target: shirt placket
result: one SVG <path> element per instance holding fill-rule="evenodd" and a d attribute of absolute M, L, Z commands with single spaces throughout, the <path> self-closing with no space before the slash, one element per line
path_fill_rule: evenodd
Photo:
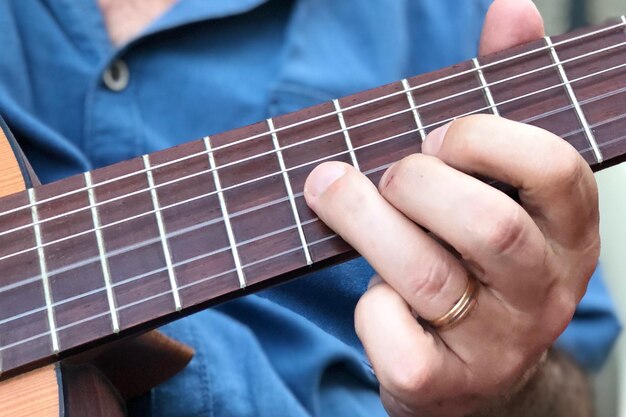
<path fill-rule="evenodd" d="M 144 40 L 158 33 L 206 20 L 244 12 L 263 3 L 268 0 L 218 0 L 210 2 L 194 0 L 179 0 L 173 7 L 130 42 L 118 48 L 111 44 L 102 17 L 95 0 L 77 2 L 72 0 L 50 1 L 50 7 L 56 8 L 67 24 L 71 33 L 86 53 L 94 58 L 94 71 L 90 86 L 85 96 L 84 130 L 81 148 L 96 168 L 122 160 L 126 160 L 145 152 L 146 146 L 142 127 L 141 114 L 136 98 L 136 90 L 140 84 L 133 73 L 133 56 Z"/>

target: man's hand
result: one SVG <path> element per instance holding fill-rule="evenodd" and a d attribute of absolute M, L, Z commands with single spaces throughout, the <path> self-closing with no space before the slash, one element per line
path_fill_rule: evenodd
<path fill-rule="evenodd" d="M 537 128 L 486 115 L 465 118 L 430 133 L 423 146 L 424 155 L 412 155 L 393 165 L 382 178 L 378 190 L 361 174 L 348 165 L 332 162 L 316 167 L 305 185 L 305 199 L 320 218 L 360 252 L 380 274 L 360 301 L 355 312 L 356 329 L 380 381 L 382 399 L 391 416 L 451 417 L 503 409 L 531 384 L 547 351 L 569 322 L 598 260 L 599 248 L 597 189 L 591 170 L 574 149 L 558 137 Z M 483 32 L 480 52 L 489 53 L 537 38 L 543 34 L 542 18 L 529 0 L 496 0 L 489 12 Z M 471 276 L 479 280 L 476 308 L 457 327 L 439 331 L 419 323 L 415 316 L 428 323 L 450 311 L 463 293 Z M 489 177 L 515 186 L 519 191 L 520 203 L 474 178 L 473 174 Z M 418 225 L 427 229 L 434 235 L 427 235 Z"/>

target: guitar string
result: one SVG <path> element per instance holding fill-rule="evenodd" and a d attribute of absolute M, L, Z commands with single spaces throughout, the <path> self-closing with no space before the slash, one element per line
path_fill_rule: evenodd
<path fill-rule="evenodd" d="M 548 45 L 483 65 L 422 84 L 405 89 L 337 110 L 277 128 L 269 132 L 265 132 L 253 135 L 215 148 L 210 152 L 214 152 L 231 147 L 289 129 L 365 106 L 393 97 L 398 96 L 467 75 L 476 75 L 481 71 L 505 63 L 557 47 L 626 27 L 626 17 L 623 22 L 585 34 Z M 29 208 L 35 205 L 39 205 L 83 191 L 99 187 L 137 175 L 148 172 L 146 168 L 103 181 L 88 187 L 83 187 L 33 203 L 10 209 L 0 213 L 0 217 L 21 210 Z M 149 170 L 153 171 L 176 163 L 207 154 L 206 150 L 160 164 L 152 166 Z M 575 57 L 561 62 L 560 65 L 605 51 L 601 50 L 592 52 L 580 57 Z M 521 77 L 555 67 L 560 64 L 554 64 L 534 70 L 528 74 L 517 75 Z M 494 84 L 489 84 L 473 90 L 459 93 L 461 95 L 474 91 L 479 91 L 501 82 L 502 80 Z M 339 130 L 328 135 L 340 133 L 345 130 Z M 414 109 L 408 109 L 412 111 L 421 108 L 418 106 Z M 287 147 L 274 150 L 276 152 Z M 430 105 L 429 102 L 420 106 Z M 449 98 L 438 99 L 444 100 Z"/>
<path fill-rule="evenodd" d="M 217 216 L 216 218 L 174 231 L 166 233 L 165 238 L 170 239 L 219 223 L 225 218 Z M 149 245 L 160 242 L 160 237 L 156 237 L 135 244 L 111 251 L 106 254 L 109 259 Z M 236 212 L 232 213 L 229 217 L 233 219 L 245 214 L 285 202 L 289 201 L 290 197 L 287 196 L 258 205 Z M 50 277 L 100 261 L 100 256 L 95 256 L 73 264 L 49 271 L 48 274 Z M 22 285 L 27 285 L 35 282 L 40 279 L 40 275 L 38 275 L 19 282 L 0 287 L 0 293 L 12 290 Z M 237 247 L 239 247 L 258 240 L 296 228 L 298 225 L 294 225 L 263 236 L 259 238 L 251 239 L 237 243 Z M 593 100 L 597 100 L 609 97 L 616 94 L 626 92 L 626 86 L 624 88 L 589 99 L 581 103 L 585 104 Z M 626 113 L 589 126 L 595 128 L 626 118 Z M 560 136 L 564 139 L 577 134 L 584 132 L 584 129 L 578 129 Z M 366 172 L 363 175 L 369 175 L 377 172 L 390 166 L 392 164 L 387 164 L 383 166 Z M 209 256 L 213 254 L 228 250 L 230 247 L 225 247 L 203 256 Z M 520 123 L 528 123 L 541 118 L 535 116 L 524 120 Z M 588 147 L 579 151 L 582 156 L 594 148 Z M 304 226 L 319 220 L 319 218 L 315 218 L 308 221 L 302 222 Z M 603 142 L 603 146 L 607 146 L 614 143 L 615 140 Z M 294 198 L 298 198 L 303 197 L 303 192 L 294 194 Z M 572 109 L 571 106 L 559 109 L 560 110 Z M 151 275 L 162 270 L 151 271 Z M 492 184 L 496 181 L 489 181 L 488 184 Z M 551 112 L 556 114 L 559 110 Z M 180 266 L 179 263 L 174 266 Z M 100 290 L 105 289 L 103 286 Z M 0 320 L 0 324 L 4 323 Z"/>
<path fill-rule="evenodd" d="M 584 150 L 583 153 L 585 152 Z"/>
<path fill-rule="evenodd" d="M 164 237 L 171 239 L 221 222 L 224 218 L 218 217 L 211 220 L 199 223 L 189 227 L 170 232 Z M 159 236 L 136 244 L 108 252 L 107 258 L 111 258 L 161 241 Z M 68 266 L 49 271 L 50 277 L 100 261 L 100 256 L 95 256 Z M 234 219 L 242 215 L 288 201 L 290 197 L 285 197 L 230 214 L 230 218 Z M 238 248 L 257 241 L 297 228 L 296 224 L 261 236 L 236 243 Z M 175 263 L 172 267 L 177 268 L 186 264 L 227 251 L 229 246 L 204 254 Z M 113 284 L 113 288 L 132 282 L 147 276 L 166 271 L 168 267 L 164 267 L 119 281 Z M 86 297 L 97 293 L 106 290 L 106 287 L 101 287 L 79 295 L 56 302 L 51 307 L 57 307 L 61 305 L 78 299 L 82 296 Z M 626 91 L 626 86 L 624 88 L 586 100 L 580 104 L 586 104 L 592 100 L 597 101 Z M 595 128 L 626 118 L 626 113 L 589 126 Z M 0 293 L 9 291 L 19 286 L 18 282 L 0 288 Z M 14 319 L 18 319 L 29 314 L 45 310 L 46 306 L 15 316 Z M 564 139 L 573 135 L 584 132 L 584 129 L 578 129 L 560 136 Z M 364 173 L 365 176 L 390 167 L 391 163 Z M 25 286 L 39 280 L 41 276 L 36 276 L 22 281 Z M 522 121 L 522 123 L 529 123 L 542 117 L 535 116 Z M 304 226 L 320 220 L 318 217 L 301 223 Z M 593 147 L 589 147 L 580 151 L 581 155 L 591 151 Z M 605 146 L 613 144 L 615 140 L 604 142 Z M 303 193 L 294 194 L 294 198 L 303 197 Z M 12 320 L 10 319 L 0 320 L 1 325 Z M 563 109 L 558 109 L 550 112 L 554 114 Z"/>
<path fill-rule="evenodd" d="M 317 140 L 354 129 L 408 112 L 417 110 L 474 92 L 480 91 L 494 86 L 568 63 L 624 46 L 626 42 L 624 42 L 563 61 L 539 68 L 489 84 L 464 91 L 445 97 L 378 118 L 365 121 L 359 124 L 326 133 L 306 141 Z M 39 205 L 86 190 L 92 189 L 134 176 L 158 169 L 190 159 L 208 154 L 208 151 L 202 151 L 147 168 L 142 169 L 89 186 L 80 188 L 23 206 L 0 212 L 0 216 L 8 214 L 30 207 L 34 204 Z M 215 168 L 217 170 L 246 162 L 253 159 L 275 154 L 281 151 L 304 144 L 304 142 L 298 142 L 240 160 L 233 161 Z M 261 138 L 294 126 L 290 125 L 252 136 L 212 149 L 211 152 L 240 144 L 254 139 Z M 360 104 L 369 104 L 375 101 L 411 91 L 408 89 Z M 136 191 L 135 193 L 158 188 L 168 184 L 160 184 L 155 186 Z M 99 205 L 125 197 L 124 196 L 100 202 Z M 329 113 L 317 117 L 324 118 L 336 113 Z M 316 118 L 297 123 L 307 123 Z M 347 107 L 340 111 L 344 112 L 351 109 Z M 359 107 L 359 104 L 352 107 Z M 212 172 L 212 169 L 205 172 Z M 478 66 L 477 70 L 482 68 Z"/>
<path fill-rule="evenodd" d="M 458 97 L 471 92 L 475 92 L 489 88 L 499 84 L 520 78 L 560 65 L 568 63 L 567 60 L 562 62 L 530 71 L 470 90 L 462 92 L 417 106 L 409 108 L 357 124 L 350 127 L 327 133 L 295 143 L 238 160 L 213 168 L 162 183 L 150 186 L 106 200 L 47 218 L 40 219 L 34 222 L 26 224 L 0 232 L 0 237 L 38 225 L 46 223 L 113 202 L 145 192 L 164 187 L 198 176 L 221 170 L 259 158 L 266 156 L 275 155 L 280 151 L 303 145 L 337 134 L 360 128 L 366 125 L 386 120 L 399 115 L 430 106 Z M 581 59 L 621 47 L 626 45 L 626 41 L 609 47 L 573 58 L 572 60 Z M 40 206 L 52 200 L 65 197 L 78 192 L 74 190 L 67 193 L 39 201 L 35 204 Z M 144 169 L 127 175 L 131 176 L 148 171 Z M 192 157 L 208 155 L 207 150 Z M 15 208 L 4 213 L 17 211 L 24 208 Z M 425 130 L 438 124 L 432 124 L 423 128 Z M 154 165 L 152 169 L 157 169 L 163 165 Z M 558 84 L 552 88 L 560 87 L 566 84 Z M 571 83 L 580 80 L 572 80 Z M 215 152 L 216 148 L 211 152 Z"/>
<path fill-rule="evenodd" d="M 409 133 L 411 132 L 407 132 L 402 135 L 405 135 Z M 575 82 L 579 80 L 574 80 L 571 82 Z M 586 151 L 590 149 L 589 147 L 587 150 L 584 151 Z M 445 123 L 443 122 L 438 122 L 441 123 Z M 571 106 L 568 107 L 571 108 Z M 612 140 L 611 143 L 613 142 Z M 502 105 L 501 103 L 500 105 Z M 554 111 L 553 112 L 554 114 Z"/>
<path fill-rule="evenodd" d="M 114 289 L 144 279 L 159 273 L 168 271 L 168 267 L 164 266 L 153 270 L 119 280 L 110 286 Z M 188 264 L 230 251 L 230 246 L 226 246 L 180 261 L 173 263 L 172 266 L 175 269 Z M 56 308 L 65 304 L 72 302 L 106 291 L 107 286 L 93 289 L 59 301 L 52 303 L 51 307 Z M 296 229 L 296 225 L 277 230 L 237 243 L 236 246 L 238 248 Z M 0 326 L 15 320 L 23 318 L 36 313 L 46 311 L 47 307 L 45 306 L 34 309 L 0 320 Z M 84 266 L 98 261 L 99 257 L 92 257 L 80 266 Z M 303 226 L 319 221 L 319 217 L 303 222 Z M 160 242 L 160 238 L 149 239 L 151 244 Z M 73 269 L 62 268 L 66 271 L 58 271 L 55 274 L 51 273 L 50 276 L 59 274 Z M 2 292 L 17 288 L 19 288 L 13 285 L 9 285 L 7 290 L 3 288 Z M 119 251 L 120 253 L 114 255 L 109 253 L 109 259 L 120 254 L 126 253 L 126 251 Z M 208 223 L 214 222 L 209 220 L 204 226 L 194 226 L 195 230 L 203 228 Z M 222 273 L 223 274 L 236 270 L 236 268 Z M 241 266 L 244 268 L 251 266 L 251 264 Z M 37 282 L 36 278 L 29 283 Z M 375 169 L 381 171 L 384 167 Z"/>
<path fill-rule="evenodd" d="M 113 284 L 113 289 L 154 275 L 167 269 L 163 267 L 124 279 Z M 237 248 L 252 243 L 295 229 L 297 225 L 288 227 L 237 243 Z M 218 218 L 170 233 L 165 238 L 175 237 L 219 222 L 223 218 Z M 56 302 L 52 306 L 53 308 L 105 291 L 107 287 L 102 287 Z M 113 251 L 108 254 L 107 259 L 153 243 L 159 242 L 161 238 L 154 238 L 147 241 Z M 176 268 L 229 250 L 229 246 L 208 253 L 180 261 L 172 266 Z M 27 316 L 46 310 L 45 306 L 0 320 L 0 326 Z M 592 128 L 596 128 L 626 117 L 626 113 L 590 126 Z M 626 135 L 606 142 L 599 147 L 603 148 L 609 146 L 626 138 Z M 73 269 L 71 265 L 54 271 L 49 272 L 49 277 Z M 364 175 L 369 175 L 388 168 L 391 164 L 386 165 L 364 172 Z M 202 279 L 198 283 L 236 271 L 236 268 L 228 271 Z M 0 293 L 19 287 L 19 282 L 0 288 Z M 100 261 L 100 257 L 93 257 L 89 260 L 80 262 L 80 268 L 86 264 Z M 280 199 L 266 203 L 262 206 L 267 207 L 279 202 L 288 201 L 288 196 Z M 233 214 L 232 218 L 257 209 L 256 206 Z M 563 135 L 566 137 L 584 132 L 584 129 L 578 129 Z M 584 102 L 605 98 L 612 94 L 606 93 L 588 100 Z M 520 121 L 524 123 L 538 119 L 539 115 Z M 306 225 L 319 221 L 318 217 L 302 223 Z M 321 240 L 328 240 L 340 236 L 333 234 Z M 579 152 L 582 154 L 591 151 L 593 147 L 589 147 Z M 287 251 L 291 252 L 305 248 L 302 245 Z M 29 283 L 36 282 L 39 277 L 32 277 Z M 298 193 L 295 197 L 300 198 L 304 193 Z M 161 296 L 173 292 L 169 291 L 156 296 Z M 253 264 L 246 264 L 245 269 Z M 280 254 L 270 257 L 283 256 Z M 109 312 L 98 315 L 99 316 L 105 315 Z M 146 301 L 155 297 L 151 296 Z M 626 87 L 620 90 L 626 91 Z M 549 113 L 556 113 L 556 110 Z M 125 305 L 122 309 L 129 306 Z"/>
<path fill-rule="evenodd" d="M 197 223 L 165 234 L 165 238 L 169 240 L 213 225 L 218 224 L 224 221 L 224 217 L 219 216 L 213 219 Z M 108 251 L 106 254 L 108 259 L 121 255 L 161 242 L 161 236 L 144 240 L 134 244 Z M 101 261 L 100 255 L 96 255 L 68 265 L 48 271 L 48 276 L 52 277 Z M 243 215 L 289 201 L 289 197 L 287 196 L 282 198 L 241 210 L 230 215 L 229 219 L 234 219 Z M 41 275 L 35 275 L 35 276 L 13 283 L 0 287 L 0 293 L 10 291 L 23 285 L 28 285 L 40 280 Z M 303 197 L 303 192 L 294 195 L 295 198 Z M 248 241 L 238 242 L 238 246 L 250 242 Z M 308 225 L 309 221 L 303 222 L 303 224 Z M 225 250 L 229 247 L 227 247 L 219 250 Z M 314 221 L 320 220 L 315 217 Z"/>
<path fill-rule="evenodd" d="M 122 311 L 164 296 L 167 296 L 172 293 L 171 289 L 140 299 L 120 307 L 116 306 L 115 311 L 118 313 Z M 66 330 L 105 316 L 110 316 L 111 311 L 106 311 L 82 319 L 80 320 L 57 327 L 56 332 L 59 333 Z M 0 347 L 0 355 L 4 351 L 36 340 L 40 338 L 49 336 L 52 332 L 48 331 L 16 341 Z M 226 275 L 230 273 L 236 273 L 237 269 L 233 268 L 227 271 L 205 277 L 200 279 L 178 287 L 178 291 L 195 286 Z M 295 247 L 259 260 L 243 265 L 244 269 L 274 259 L 278 258 L 303 249 L 303 244 Z M 336 233 L 305 245 L 309 248 L 313 246 L 333 239 L 339 237 Z M 601 148 L 626 139 L 626 134 L 603 144 L 599 146 Z M 385 169 L 392 164 L 374 169 L 378 171 Z M 171 313 L 176 310 L 172 307 Z M 591 147 L 586 149 L 586 151 L 591 150 Z M 625 113 L 622 117 L 626 117 Z"/>
<path fill-rule="evenodd" d="M 24 344 L 42 337 L 48 336 L 52 332 L 48 331 L 16 341 L 0 347 L 0 353 L 11 348 Z M 303 249 L 303 244 L 298 247 L 292 248 L 271 256 L 250 263 L 243 266 L 244 268 L 248 268 L 252 266 L 278 258 Z M 114 311 L 118 312 L 169 294 L 173 291 L 171 289 L 161 293 L 147 297 L 125 305 L 121 307 L 116 307 Z M 108 311 L 90 316 L 75 322 L 69 323 L 65 325 L 57 327 L 56 331 L 60 332 L 69 328 L 74 327 L 97 318 L 112 314 Z M 236 268 L 192 282 L 178 287 L 179 290 L 189 288 L 209 281 L 231 273 L 236 272 Z M 337 237 L 337 235 L 326 237 L 311 243 L 307 244 L 309 248 L 315 245 L 323 243 Z M 176 311 L 173 308 L 172 312 Z"/>
<path fill-rule="evenodd" d="M 487 106 L 419 128 L 407 131 L 373 142 L 354 148 L 353 152 L 377 145 L 437 126 L 441 125 L 459 118 L 478 113 L 543 93 L 547 91 L 625 67 L 626 63 L 562 83 L 557 84 L 540 90 Z M 286 169 L 274 172 L 223 188 L 219 191 L 214 191 L 159 208 L 161 212 L 167 209 L 216 195 L 220 192 L 224 192 L 252 184 L 259 181 L 269 179 L 277 175 L 300 169 L 310 165 L 322 162 L 348 154 L 352 150 L 346 150 Z M 106 229 L 147 215 L 156 213 L 156 209 L 154 209 L 129 217 L 48 242 L 40 244 L 15 252 L 0 257 L 0 261 L 63 242 L 100 230 Z M 173 180 L 169 183 L 178 183 L 192 177 L 206 174 L 208 170 L 203 171 Z M 121 196 L 125 198 L 131 195 L 148 191 L 141 190 Z M 94 207 L 90 205 L 73 211 L 80 211 Z M 574 106 L 563 107 L 566 112 Z M 71 212 L 65 213 L 62 217 L 70 216 Z"/>

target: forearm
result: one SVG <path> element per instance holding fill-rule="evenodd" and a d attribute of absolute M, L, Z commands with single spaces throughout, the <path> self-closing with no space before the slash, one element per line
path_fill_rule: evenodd
<path fill-rule="evenodd" d="M 551 350 L 546 359 L 539 367 L 533 376 L 520 391 L 491 408 L 472 417 L 590 417 L 594 416 L 592 393 L 589 378 L 577 364 L 565 354 L 556 350 Z"/>

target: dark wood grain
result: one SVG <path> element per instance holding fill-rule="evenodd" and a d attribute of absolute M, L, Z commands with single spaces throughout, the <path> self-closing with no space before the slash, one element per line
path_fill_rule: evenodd
<path fill-rule="evenodd" d="M 94 345 L 158 325 L 214 304 L 357 255 L 349 246 L 322 223 L 306 205 L 302 194 L 306 177 L 320 161 L 334 160 L 356 165 L 376 184 L 388 165 L 412 153 L 420 152 L 423 135 L 418 129 L 421 123 L 426 133 L 455 118 L 472 113 L 498 113 L 507 118 L 545 128 L 569 141 L 595 170 L 623 160 L 626 153 L 626 68 L 572 83 L 573 91 L 606 160 L 597 162 L 570 94 L 563 85 L 563 75 L 544 39 L 527 45 L 479 59 L 489 89 L 485 89 L 472 61 L 408 79 L 410 95 L 417 108 L 412 110 L 404 83 L 397 82 L 338 100 L 341 118 L 331 102 L 162 151 L 147 157 L 156 191 L 149 190 L 150 178 L 145 169 L 146 158 L 138 158 L 91 172 L 104 252 L 99 249 L 88 194 L 85 190 L 38 205 L 46 268 L 51 290 L 52 310 L 62 357 Z M 53 352 L 38 251 L 0 260 L 0 355 L 6 376 L 57 359 Z M 561 66 L 571 81 L 626 62 L 626 48 L 622 47 Z M 554 49 L 563 62 L 585 53 L 626 42 L 623 26 L 596 36 Z M 30 227 L 0 237 L 0 258 L 35 246 L 34 228 Z M 43 200 L 86 186 L 83 175 L 35 188 L 36 199 Z M 0 232 L 32 223 L 32 211 L 28 208 L 0 218 Z M 0 200 L 0 213 L 28 203 L 27 194 L 19 193 Z M 522 58 L 494 64 L 526 51 L 536 51 Z M 218 175 L 213 174 L 207 146 L 211 148 Z M 107 297 L 106 270 L 110 273 L 111 297 Z M 60 243 L 50 243 L 78 233 L 82 236 Z M 571 34 L 552 40 L 556 43 L 579 35 Z M 74 210 L 79 212 L 54 220 L 49 219 Z M 124 174 L 130 177 L 98 186 Z M 114 333 L 114 316 L 119 322 L 119 334 Z M 176 293 L 180 298 L 181 312 L 176 311 Z M 314 118 L 318 119 L 295 127 L 291 125 Z M 490 109 L 489 92 L 497 106 Z M 342 133 L 342 118 L 349 131 Z M 309 253 L 314 265 L 306 265 Z M 155 200 L 161 214 L 155 214 Z M 280 171 L 283 162 L 288 174 Z M 454 76 L 445 82 L 435 81 Z"/>
<path fill-rule="evenodd" d="M 473 69 L 474 65 L 470 62 L 466 62 L 436 72 L 415 77 L 409 80 L 409 84 L 414 87 L 430 83 L 438 79 L 456 75 L 452 80 L 417 89 L 412 92 L 414 101 L 418 108 L 421 119 L 428 132 L 462 115 L 473 113 L 486 113 L 491 114 L 493 110 L 487 108 L 489 105 L 481 88 L 481 84 L 475 72 L 459 75 Z M 454 98 L 443 100 L 447 97 L 454 97 Z"/>
<path fill-rule="evenodd" d="M 580 131 L 581 126 L 575 111 L 572 107 L 564 86 L 559 86 L 562 81 L 551 57 L 549 50 L 543 50 L 528 57 L 525 61 L 520 63 L 513 61 L 509 63 L 485 69 L 485 77 L 488 83 L 496 83 L 513 77 L 517 74 L 523 74 L 544 68 L 544 69 L 516 79 L 490 87 L 496 103 L 508 103 L 498 106 L 501 115 L 509 119 L 534 125 L 551 131 L 560 136 L 570 134 L 569 139 L 570 143 L 578 149 L 586 149 L 589 145 L 584 133 Z M 482 64 L 487 64 L 519 53 L 522 49 L 517 47 L 514 51 L 480 60 Z M 535 95 L 520 99 L 516 99 L 521 91 L 533 92 L 547 90 Z M 588 163 L 596 163 L 592 152 L 581 153 Z M 543 49 L 547 45 L 543 39 L 532 44 L 534 49 Z M 578 133 L 569 133 L 573 131 Z"/>
<path fill-rule="evenodd" d="M 47 245 L 43 250 L 45 254 L 47 274 L 50 284 L 52 302 L 54 303 L 54 318 L 59 340 L 59 347 L 64 349 L 80 345 L 88 341 L 95 336 L 101 337 L 110 333 L 112 329 L 106 293 L 103 289 L 104 282 L 95 233 L 91 232 L 57 243 L 51 243 L 74 235 L 93 230 L 94 227 L 91 210 L 82 210 L 73 214 L 63 215 L 70 206 L 72 210 L 89 207 L 88 192 L 79 192 L 66 197 L 63 206 L 54 201 L 38 205 L 39 218 L 42 222 L 41 227 L 42 242 Z M 54 190 L 45 187 L 37 188 L 36 193 L 37 200 L 44 200 L 60 192 L 68 192 L 85 186 L 84 177 L 73 177 L 59 184 Z M 80 264 L 68 269 L 67 265 Z"/>
<path fill-rule="evenodd" d="M 277 133 L 280 145 L 285 148 L 283 155 L 293 189 L 298 212 L 300 217 L 307 242 L 312 243 L 335 235 L 328 227 L 318 220 L 316 215 L 306 204 L 303 194 L 304 183 L 308 175 L 318 164 L 312 162 L 321 160 L 326 161 L 334 160 L 352 164 L 344 134 L 339 132 L 341 128 L 338 116 L 334 115 L 335 107 L 330 101 L 304 110 L 300 112 L 280 116 L 274 119 L 274 125 L 276 129 L 285 129 Z M 336 237 L 308 247 L 314 261 L 320 261 L 350 248 L 340 237 Z M 330 115 L 301 126 L 286 128 L 301 121 L 319 117 L 325 115 Z M 310 140 L 321 136 L 325 136 L 317 140 Z"/>
<path fill-rule="evenodd" d="M 0 337 L 2 366 L 3 370 L 15 368 L 37 359 L 50 355 L 52 349 L 45 307 L 44 294 L 38 260 L 36 252 L 32 251 L 0 261 L 0 282 L 2 286 L 0 293 Z M 32 227 L 1 237 L 0 257 L 2 257 L 28 249 L 36 245 Z M 0 223 L 0 232 L 32 223 L 31 209 L 27 208 L 3 217 Z M 22 193 L 0 199 L 0 210 L 4 211 L 14 207 L 21 207 L 28 204 L 28 197 Z M 26 343 L 14 345 L 27 338 L 34 338 Z"/>
<path fill-rule="evenodd" d="M 161 187 L 157 189 L 159 201 L 162 207 L 171 207 L 162 211 L 164 224 L 168 235 L 167 241 L 169 245 L 176 278 L 179 288 L 182 307 L 194 306 L 211 296 L 233 291 L 239 288 L 237 276 L 233 270 L 235 266 L 229 243 L 212 173 L 208 171 L 210 167 L 205 145 L 202 141 L 195 141 L 178 147 L 151 155 L 150 160 L 153 165 L 162 165 L 189 155 L 200 154 L 195 157 L 159 168 L 154 171 L 155 183 Z M 213 278 L 197 283 L 200 278 L 209 276 Z M 185 177 L 189 178 L 176 183 L 172 182 Z"/>
<path fill-rule="evenodd" d="M 624 146 L 622 142 L 626 136 L 626 92 L 623 88 L 626 84 L 626 66 L 605 74 L 600 78 L 590 78 L 573 83 L 573 88 L 585 114 L 604 157 L 609 160 L 620 156 L 623 152 Z M 622 27 L 596 36 L 586 42 L 578 41 L 556 48 L 563 60 L 613 46 L 617 48 L 565 64 L 564 68 L 571 79 L 576 79 L 584 77 L 590 74 L 609 69 L 626 63 L 626 45 L 617 46 L 626 42 L 626 35 Z M 555 41 L 561 41 L 569 39 L 582 32 L 555 37 Z M 617 22 L 611 22 L 602 26 L 609 27 Z M 565 139 L 569 141 L 570 136 L 565 134 Z"/>

